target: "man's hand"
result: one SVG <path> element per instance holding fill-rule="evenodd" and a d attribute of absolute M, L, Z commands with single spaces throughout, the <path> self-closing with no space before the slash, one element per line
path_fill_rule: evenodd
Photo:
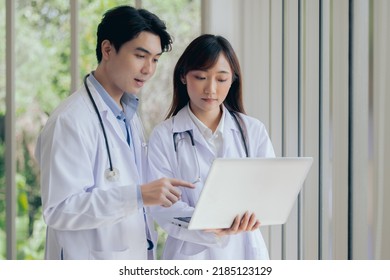
<path fill-rule="evenodd" d="M 180 199 L 181 195 L 180 189 L 176 188 L 179 186 L 184 187 L 193 188 L 196 186 L 186 181 L 172 178 L 161 178 L 161 179 L 150 182 L 146 184 L 141 185 L 140 189 L 141 189 L 142 196 L 143 202 L 145 206 L 159 205 L 165 207 L 169 207 L 171 206 Z"/>

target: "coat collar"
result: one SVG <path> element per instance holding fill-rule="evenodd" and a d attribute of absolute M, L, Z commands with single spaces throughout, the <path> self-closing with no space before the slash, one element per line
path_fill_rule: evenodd
<path fill-rule="evenodd" d="M 189 130 L 197 131 L 197 127 L 196 126 L 192 120 L 188 112 L 187 106 L 183 107 L 172 119 L 173 125 L 172 124 L 172 129 L 173 133 L 179 132 L 180 133 Z M 227 109 L 224 105 L 221 106 L 224 106 L 225 113 L 224 126 L 224 132 L 230 131 L 231 130 L 239 132 L 239 129 L 235 121 Z"/>
<path fill-rule="evenodd" d="M 109 108 L 104 101 L 93 84 L 92 83 L 89 78 L 86 79 L 86 83 L 88 90 L 84 84 L 84 90 L 86 93 L 86 97 L 91 105 L 93 111 L 94 111 L 93 106 L 91 102 L 90 98 L 88 95 L 88 91 L 89 90 L 91 94 L 98 109 L 99 113 L 107 112 L 109 109 Z"/>
<path fill-rule="evenodd" d="M 135 95 L 131 94 L 125 92 L 122 97 L 121 102 L 124 108 L 124 113 L 104 88 L 94 76 L 94 72 L 90 73 L 87 80 L 88 80 L 97 94 L 104 103 L 106 108 L 108 107 L 113 113 L 115 117 L 121 116 L 124 114 L 128 124 L 135 114 L 137 110 L 139 103 L 139 99 Z"/>
<path fill-rule="evenodd" d="M 193 122 L 187 110 L 187 106 L 185 106 L 174 116 L 172 118 L 172 129 L 173 133 L 179 133 L 184 132 L 188 130 L 195 130 L 196 126 Z"/>
<path fill-rule="evenodd" d="M 108 124 L 107 126 L 105 123 L 105 129 L 112 129 L 116 134 L 120 135 L 123 133 L 116 117 L 109 107 L 104 101 L 103 99 L 89 79 L 86 80 L 87 84 L 96 105 L 98 109 L 100 115 L 103 120 L 107 120 Z M 86 93 L 86 97 L 91 105 L 92 110 L 95 111 L 95 110 L 89 97 L 87 92 Z M 126 138 L 121 137 L 123 141 L 124 144 L 128 145 L 125 139 Z M 84 90 L 87 91 L 86 89 Z"/>

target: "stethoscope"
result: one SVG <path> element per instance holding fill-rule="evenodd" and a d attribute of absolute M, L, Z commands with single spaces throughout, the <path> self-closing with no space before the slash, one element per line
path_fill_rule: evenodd
<path fill-rule="evenodd" d="M 108 142 L 108 140 L 105 128 L 103 121 L 98 109 L 95 101 L 93 97 L 87 84 L 87 79 L 89 75 L 88 73 L 84 78 L 84 85 L 90 99 L 93 105 L 95 111 L 98 117 L 100 125 L 101 126 L 105 142 L 106 149 L 108 157 L 109 163 L 109 168 L 106 169 L 104 173 L 105 177 L 108 181 L 114 182 L 119 180 L 120 176 L 120 173 L 118 169 L 113 166 L 111 154 Z M 143 141 L 142 146 L 146 148 L 147 146 L 146 141 Z M 142 129 L 142 135 L 145 139 L 144 135 L 143 128 Z"/>
<path fill-rule="evenodd" d="M 89 75 L 88 73 L 84 78 L 84 85 L 90 99 L 93 105 L 95 111 L 98 117 L 105 141 L 106 149 L 109 161 L 109 168 L 105 170 L 105 177 L 108 181 L 115 182 L 113 181 L 118 181 L 120 177 L 120 174 L 118 169 L 113 167 L 110 149 L 109 146 L 106 132 L 104 124 L 98 109 L 95 101 L 91 93 L 87 84 L 87 79 Z"/>
<path fill-rule="evenodd" d="M 178 143 L 184 139 L 183 134 L 187 134 L 191 143 L 196 169 L 197 170 L 195 179 L 191 183 L 195 184 L 202 181 L 200 171 L 201 173 L 199 159 L 193 135 L 192 130 L 185 130 L 187 131 L 179 132 L 174 132 L 173 135 L 174 150 L 178 158 Z M 243 129 L 239 122 L 239 121 L 236 115 L 233 111 L 229 111 L 229 112 L 234 120 L 240 132 L 241 137 L 246 156 L 247 157 L 249 157 L 249 152 Z M 172 123 L 174 120 L 174 118 L 172 118 Z M 176 138 L 180 135 L 179 139 Z"/>
<path fill-rule="evenodd" d="M 109 161 L 109 168 L 105 170 L 105 178 L 109 181 L 113 182 L 119 180 L 120 176 L 119 170 L 117 168 L 113 167 L 111 154 L 108 142 L 107 136 L 103 122 L 95 101 L 91 93 L 87 84 L 87 79 L 89 75 L 88 73 L 84 78 L 84 85 L 90 99 L 93 105 L 95 111 L 98 117 L 101 128 L 102 128 L 103 134 L 105 141 L 106 149 Z M 147 250 L 152 250 L 154 247 L 153 241 L 148 238 L 147 237 L 148 246 Z M 143 147 L 147 147 L 147 145 L 145 141 L 143 141 L 142 145 Z M 143 128 L 142 129 L 142 135 L 145 140 Z"/>

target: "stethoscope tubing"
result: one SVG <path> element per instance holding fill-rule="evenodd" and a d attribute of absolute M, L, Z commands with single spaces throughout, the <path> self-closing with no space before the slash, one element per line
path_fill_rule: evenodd
<path fill-rule="evenodd" d="M 187 131 L 179 132 L 173 132 L 173 138 L 174 150 L 178 160 L 178 142 L 177 137 L 183 133 L 188 134 L 193 149 L 194 159 L 197 167 L 198 173 L 197 171 L 197 176 L 193 182 L 194 183 L 201 182 L 200 165 L 198 155 L 193 135 L 192 130 L 185 130 Z M 247 144 L 245 139 L 244 132 L 234 112 L 230 111 L 229 111 L 237 125 L 239 129 L 241 136 L 246 156 L 247 157 L 249 157 L 249 153 Z M 184 139 L 182 136 L 179 140 Z M 173 116 L 172 122 L 174 122 L 174 118 Z"/>
<path fill-rule="evenodd" d="M 183 132 L 183 133 L 187 133 L 189 136 L 191 143 L 192 146 L 195 147 L 195 144 L 194 139 L 192 133 L 192 131 L 188 130 Z M 176 137 L 180 134 L 182 133 L 180 132 L 175 132 L 173 133 L 174 149 L 176 153 L 177 151 L 177 144 Z"/>
<path fill-rule="evenodd" d="M 246 155 L 246 157 L 249 157 L 249 153 L 247 144 L 245 139 L 244 132 L 241 125 L 240 125 L 239 121 L 237 117 L 233 111 L 229 111 L 231 115 L 234 119 L 239 129 L 241 136 L 242 140 Z"/>
<path fill-rule="evenodd" d="M 103 134 L 105 142 L 110 167 L 109 168 L 110 171 L 113 171 L 113 167 L 110 149 L 109 147 L 108 140 L 103 122 L 95 101 L 91 93 L 87 84 L 87 79 L 89 75 L 88 73 L 84 78 L 84 85 L 90 99 L 93 105 L 95 111 L 98 117 Z"/>
<path fill-rule="evenodd" d="M 249 152 L 247 144 L 245 139 L 244 132 L 241 125 L 240 124 L 238 119 L 234 112 L 230 111 L 229 112 L 233 118 L 237 125 L 239 129 L 245 152 L 247 158 L 248 156 L 249 158 Z M 192 132 L 191 130 L 185 130 L 187 131 L 179 132 L 175 132 L 173 133 L 173 137 L 174 149 L 177 154 L 177 143 L 176 139 L 179 134 L 183 133 L 187 133 L 189 136 L 190 141 L 192 146 L 195 147 L 195 144 Z"/>

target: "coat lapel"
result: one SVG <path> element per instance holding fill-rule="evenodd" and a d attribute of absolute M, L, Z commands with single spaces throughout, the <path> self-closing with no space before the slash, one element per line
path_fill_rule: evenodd
<path fill-rule="evenodd" d="M 198 128 L 194 123 L 191 118 L 189 114 L 187 106 L 186 106 L 180 110 L 173 118 L 173 133 L 182 133 L 188 130 L 192 131 L 196 149 L 198 150 L 200 154 L 202 154 L 206 152 L 212 155 L 213 155 L 213 153 L 203 136 L 200 132 Z"/>
<path fill-rule="evenodd" d="M 241 135 L 238 125 L 229 112 L 225 106 L 226 113 L 225 116 L 224 139 L 223 143 L 222 150 L 223 157 L 246 157 L 245 150 L 242 142 Z"/>

